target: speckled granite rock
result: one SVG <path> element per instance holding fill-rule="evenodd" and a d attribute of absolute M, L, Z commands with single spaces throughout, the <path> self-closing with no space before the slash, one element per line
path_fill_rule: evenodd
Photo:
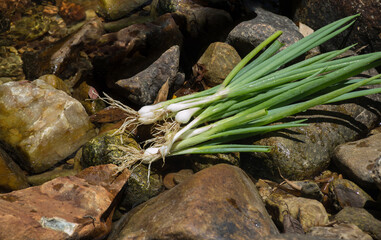
<path fill-rule="evenodd" d="M 8 146 L 19 155 L 20 166 L 29 170 L 35 173 L 41 172 L 50 168 L 71 154 L 95 135 L 94 129 L 84 108 L 80 103 L 63 92 L 55 89 L 41 80 L 38 79 L 32 82 L 23 81 L 14 82 L 10 82 L 0 85 L 0 139 Z"/>

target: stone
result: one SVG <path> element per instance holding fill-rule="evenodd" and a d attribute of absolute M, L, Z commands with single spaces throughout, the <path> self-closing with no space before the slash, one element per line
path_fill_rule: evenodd
<path fill-rule="evenodd" d="M 263 238 L 261 239 L 266 240 L 307 240 L 305 239 L 312 240 L 332 240 L 332 238 L 325 238 L 317 236 L 307 236 L 303 234 L 295 234 L 285 233 L 287 234 L 270 235 Z"/>
<path fill-rule="evenodd" d="M 361 186 L 368 188 L 375 188 L 374 180 L 371 176 L 371 173 L 376 163 L 376 159 L 381 157 L 381 134 L 375 134 L 363 139 L 357 141 L 345 143 L 340 145 L 335 149 L 334 156 L 334 162 L 337 167 L 351 179 Z"/>
<path fill-rule="evenodd" d="M 335 215 L 334 218 L 338 223 L 348 223 L 353 224 L 360 228 L 363 231 L 367 233 L 374 239 L 381 239 L 381 221 L 377 219 L 371 214 L 366 210 L 362 208 L 349 207 L 345 207 L 345 208 Z"/>
<path fill-rule="evenodd" d="M 277 234 L 278 231 L 268 215 L 253 183 L 243 171 L 237 167 L 224 164 L 219 164 L 196 173 L 192 177 L 173 188 L 164 192 L 131 210 L 119 220 L 109 236 L 108 240 L 123 239 L 235 239 L 259 239 L 270 234 Z"/>
<path fill-rule="evenodd" d="M 117 195 L 126 182 L 129 176 L 128 170 L 115 174 L 119 171 L 116 166 L 111 164 L 88 168 L 84 170 L 75 176 L 57 178 L 42 185 L 12 192 L 5 194 L 0 194 L 0 238 L 12 240 L 15 239 L 34 239 L 39 240 L 58 239 L 100 239 L 108 234 L 111 228 L 111 221 L 114 209 L 117 202 Z"/>
<path fill-rule="evenodd" d="M 379 114 L 371 109 L 380 109 L 381 94 L 376 94 L 365 97 L 353 99 L 345 102 L 333 104 L 319 105 L 288 119 L 308 119 L 308 126 L 304 127 L 293 128 L 289 130 L 275 132 L 262 135 L 252 140 L 253 144 L 258 145 L 272 146 L 272 151 L 268 153 L 251 153 L 247 155 L 242 154 L 241 161 L 241 167 L 252 175 L 268 179 L 282 180 L 279 174 L 279 170 L 286 179 L 295 180 L 309 179 L 313 176 L 317 176 L 322 171 L 327 168 L 330 163 L 335 147 L 348 141 L 352 141 L 366 133 L 378 123 Z"/>
<path fill-rule="evenodd" d="M 317 200 L 298 197 L 279 191 L 276 191 L 266 198 L 266 207 L 276 223 L 280 226 L 283 222 L 284 216 L 287 213 L 300 222 L 305 232 L 310 228 L 314 226 L 324 225 L 328 223 L 328 215 L 323 205 L 319 202 Z"/>
<path fill-rule="evenodd" d="M 335 224 L 331 227 L 318 226 L 310 228 L 307 234 L 307 235 L 312 236 L 323 237 L 327 238 L 344 239 L 350 240 L 352 239 L 367 240 L 371 240 L 373 239 L 370 235 L 365 233 L 355 225 L 351 224 L 342 223 L 340 224 Z"/>
<path fill-rule="evenodd" d="M 80 101 L 86 110 L 86 112 L 90 115 L 96 114 L 99 111 L 105 108 L 106 108 L 106 104 L 103 100 L 99 98 L 99 95 L 95 89 L 95 88 L 89 85 L 84 81 L 77 87 L 73 89 L 73 97 L 79 101 Z"/>
<path fill-rule="evenodd" d="M 66 84 L 63 80 L 55 75 L 51 74 L 47 74 L 42 76 L 41 76 L 37 79 L 40 79 L 44 81 L 48 84 L 55 88 L 55 89 L 64 91 L 66 93 L 69 95 L 71 95 L 69 87 Z"/>
<path fill-rule="evenodd" d="M 77 169 L 73 168 L 73 166 L 67 163 L 61 164 L 63 165 L 58 166 L 53 169 L 39 174 L 31 175 L 27 176 L 28 183 L 34 186 L 37 186 L 49 181 L 50 181 L 58 177 L 74 176 L 75 175 L 79 172 Z"/>
<path fill-rule="evenodd" d="M 223 81 L 231 71 L 241 60 L 240 56 L 237 52 L 233 47 L 226 43 L 216 42 L 209 45 L 209 46 L 197 62 L 197 66 L 201 67 L 205 72 L 202 76 L 208 86 L 212 87 L 221 84 Z"/>
<path fill-rule="evenodd" d="M 374 201 L 367 193 L 354 183 L 349 180 L 345 179 L 336 178 L 330 183 L 329 188 L 330 193 L 334 202 L 334 206 L 338 209 L 340 209 L 348 206 L 353 207 L 364 207 L 367 201 Z"/>
<path fill-rule="evenodd" d="M 0 177 L 1 175 L 0 182 L 0 192 L 7 192 L 15 190 L 17 190 L 29 187 L 26 177 L 24 173 L 21 169 L 4 150 L 0 147 Z"/>
<path fill-rule="evenodd" d="M 381 157 L 379 158 L 375 161 L 375 164 L 372 170 L 372 174 L 371 175 L 375 183 L 379 190 L 380 189 L 381 191 Z"/>
<path fill-rule="evenodd" d="M 144 202 L 157 195 L 163 191 L 163 185 L 162 181 L 161 176 L 151 169 L 150 174 L 149 174 L 147 166 L 141 164 L 132 171 L 125 190 L 121 201 L 120 206 L 126 209 L 130 209 Z"/>
<path fill-rule="evenodd" d="M 180 56 L 180 49 L 177 45 L 170 48 L 159 58 L 152 64 L 146 69 L 132 77 L 127 79 L 122 79 L 116 82 L 116 84 L 125 90 L 125 94 L 128 99 L 141 106 L 152 104 L 155 100 L 158 93 L 162 85 L 168 81 L 169 87 L 170 89 L 173 85 L 178 72 Z"/>
<path fill-rule="evenodd" d="M 139 146 L 134 139 L 130 136 L 128 132 L 123 133 L 119 133 L 117 129 L 116 129 L 105 132 L 89 141 L 83 146 L 82 151 L 81 166 L 85 168 L 87 167 L 111 163 L 117 163 L 119 158 L 125 155 L 125 152 L 117 146 L 131 146 L 139 149 Z"/>
<path fill-rule="evenodd" d="M 109 20 L 115 20 L 130 14 L 135 10 L 141 8 L 149 3 L 151 1 L 143 0 L 100 0 L 99 3 L 98 13 Z"/>
<path fill-rule="evenodd" d="M 324 51 L 340 49 L 344 44 L 348 46 L 352 44 L 358 44 L 358 47 L 369 46 L 362 51 L 369 52 L 381 51 L 381 44 L 380 37 L 381 27 L 379 23 L 381 20 L 381 16 L 378 11 L 381 7 L 381 2 L 377 0 L 366 0 L 358 1 L 354 0 L 342 1 L 331 0 L 323 2 L 318 0 L 303 0 L 298 3 L 293 16 L 293 20 L 296 22 L 301 22 L 316 30 L 336 20 L 352 15 L 360 13 L 361 15 L 357 20 L 355 26 L 329 41 L 325 44 L 322 45 Z"/>
<path fill-rule="evenodd" d="M 17 160 L 22 168 L 24 168 L 34 173 L 39 173 L 52 167 L 57 163 L 76 151 L 81 146 L 95 135 L 94 127 L 89 120 L 84 108 L 80 103 L 63 92 L 55 89 L 41 80 L 38 79 L 32 82 L 23 81 L 21 82 L 10 82 L 0 85 L 0 139 L 18 156 Z"/>
<path fill-rule="evenodd" d="M 262 9 L 258 7 L 259 8 L 255 8 L 255 12 L 257 15 L 254 19 L 247 21 L 242 22 L 235 27 L 229 34 L 226 41 L 237 50 L 240 55 L 243 56 L 247 55 L 248 53 L 262 42 L 267 38 L 274 33 L 279 30 L 283 31 L 283 34 L 279 37 L 279 41 L 285 44 L 283 48 L 287 47 L 294 43 L 303 38 L 303 35 L 299 32 L 298 28 L 291 20 L 286 17 L 275 14 Z"/>
<path fill-rule="evenodd" d="M 187 157 L 186 156 L 183 158 L 189 158 L 192 166 L 192 169 L 196 172 L 212 166 L 218 164 L 224 163 L 226 164 L 230 164 L 235 166 L 239 166 L 240 164 L 240 153 L 219 153 L 217 154 L 192 154 L 191 156 Z"/>
<path fill-rule="evenodd" d="M 23 62 L 17 50 L 13 47 L 0 46 L 0 81 L 5 82 L 11 81 L 14 80 L 20 80 L 25 79 L 25 76 L 23 72 L 22 65 L 23 67 Z"/>

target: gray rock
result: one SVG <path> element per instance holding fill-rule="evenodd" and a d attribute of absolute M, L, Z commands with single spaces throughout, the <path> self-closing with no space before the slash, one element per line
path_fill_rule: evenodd
<path fill-rule="evenodd" d="M 381 239 L 381 221 L 377 219 L 371 214 L 369 212 L 362 208 L 346 207 L 337 214 L 335 215 L 334 219 L 339 223 L 350 223 L 355 225 L 375 239 Z"/>
<path fill-rule="evenodd" d="M 32 82 L 22 81 L 14 82 L 10 82 L 0 85 L 0 139 L 19 155 L 20 166 L 33 172 L 38 173 L 48 169 L 67 157 L 95 135 L 95 131 L 83 106 L 77 101 L 62 91 L 55 89 L 41 80 L 38 79 Z"/>
<path fill-rule="evenodd" d="M 247 175 L 240 168 L 224 164 L 220 164 L 199 172 L 180 184 L 133 209 L 120 219 L 109 236 L 108 240 L 123 239 L 190 239 L 259 239 L 270 234 L 277 234 L 278 231 L 268 215 L 261 199 L 253 183 Z"/>
<path fill-rule="evenodd" d="M 280 29 L 283 33 L 279 39 L 286 47 L 294 43 L 303 38 L 303 35 L 299 32 L 298 28 L 291 20 L 286 17 L 275 14 L 262 9 L 258 7 L 259 8 L 254 9 L 258 16 L 251 20 L 242 22 L 235 27 L 229 34 L 226 41 L 231 45 L 243 56 L 249 53 L 253 49 L 257 46 L 268 37 Z"/>
<path fill-rule="evenodd" d="M 380 189 L 381 191 L 381 157 L 379 158 L 375 161 L 375 164 L 372 170 L 372 174 L 371 175 L 379 190 Z"/>
<path fill-rule="evenodd" d="M 369 52 L 381 51 L 381 44 L 380 37 L 381 27 L 379 23 L 381 22 L 381 13 L 380 15 L 381 2 L 377 0 L 364 0 L 360 1 L 354 0 L 341 1 L 331 0 L 326 1 L 312 0 L 303 0 L 298 3 L 293 19 L 296 22 L 301 22 L 308 25 L 315 30 L 341 18 L 355 14 L 361 13 L 361 15 L 356 22 L 354 27 L 324 44 L 321 46 L 328 50 L 336 50 L 344 45 L 358 44 L 359 47 L 368 46 L 364 51 Z"/>
<path fill-rule="evenodd" d="M 335 150 L 334 158 L 334 162 L 338 167 L 344 173 L 351 179 L 361 186 L 369 188 L 375 188 L 374 180 L 371 176 L 371 173 L 376 163 L 376 159 L 381 158 L 381 133 L 379 133 L 360 140 L 343 144 L 338 146 Z"/>
<path fill-rule="evenodd" d="M 153 103 L 162 85 L 167 81 L 168 81 L 170 89 L 176 80 L 176 76 L 178 72 L 179 65 L 180 51 L 179 46 L 174 46 L 169 49 L 158 59 L 150 66 L 146 69 L 134 76 L 130 78 L 126 79 L 122 79 L 116 82 L 116 84 L 124 89 L 126 94 L 130 100 L 140 105 L 147 105 Z"/>

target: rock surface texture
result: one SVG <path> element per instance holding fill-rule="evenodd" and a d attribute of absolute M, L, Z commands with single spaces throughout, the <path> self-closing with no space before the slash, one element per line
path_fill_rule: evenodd
<path fill-rule="evenodd" d="M 130 173 L 126 170 L 119 174 L 115 174 L 117 170 L 116 166 L 111 164 L 88 168 L 84 170 L 75 176 L 57 178 L 42 185 L 37 187 L 33 187 L 5 194 L 0 194 L 0 239 L 14 240 L 25 239 L 35 240 L 84 239 L 95 239 L 103 237 L 108 234 L 111 227 L 111 220 L 115 202 L 115 198 L 126 182 Z"/>
<path fill-rule="evenodd" d="M 173 188 L 146 202 L 133 209 L 120 219 L 116 227 L 110 235 L 108 240 L 133 239 L 254 239 L 258 239 L 270 234 L 277 234 L 278 231 L 267 213 L 255 186 L 247 175 L 240 168 L 224 164 L 220 164 L 201 171 L 197 173 L 192 177 Z"/>
<path fill-rule="evenodd" d="M 87 141 L 92 138 L 95 134 L 93 127 L 85 110 L 80 103 L 63 92 L 55 89 L 41 80 L 38 79 L 32 82 L 23 81 L 21 82 L 10 82 L 0 85 L 0 139 L 13 149 L 17 149 L 21 166 L 35 173 L 41 172 L 48 169 L 71 154 Z"/>

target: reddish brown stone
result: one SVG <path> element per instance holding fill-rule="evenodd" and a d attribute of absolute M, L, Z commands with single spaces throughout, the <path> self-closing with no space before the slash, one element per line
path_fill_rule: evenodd
<path fill-rule="evenodd" d="M 126 182 L 130 173 L 126 170 L 116 175 L 117 170 L 115 165 L 110 164 L 87 168 L 75 176 L 57 178 L 40 186 L 12 192 L 7 194 L 0 194 L 0 239 L 5 239 L 9 240 L 16 239 L 56 240 L 61 239 L 94 239 L 107 235 L 111 227 L 111 220 L 116 200 L 116 196 Z"/>

